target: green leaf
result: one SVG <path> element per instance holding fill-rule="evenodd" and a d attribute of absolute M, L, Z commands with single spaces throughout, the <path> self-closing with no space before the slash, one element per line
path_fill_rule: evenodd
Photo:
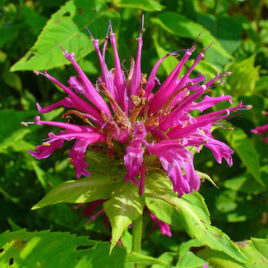
<path fill-rule="evenodd" d="M 123 8 L 127 8 L 140 9 L 149 12 L 157 11 L 161 11 L 163 8 L 163 6 L 156 1 L 154 0 L 134 0 L 136 1 L 130 0 L 112 0 L 112 2 L 116 7 Z"/>
<path fill-rule="evenodd" d="M 176 208 L 165 201 L 154 198 L 146 197 L 145 199 L 146 205 L 149 209 L 157 218 L 166 223 L 167 223 L 177 230 L 181 229 L 183 225 L 180 215 L 178 215 Z"/>
<path fill-rule="evenodd" d="M 212 265 L 216 267 L 229 268 L 229 267 L 240 268 L 244 267 L 249 268 L 262 268 L 268 266 L 268 239 L 262 239 L 252 238 L 249 240 L 236 243 L 240 249 L 244 254 L 250 261 L 250 263 L 242 265 L 222 252 L 215 251 L 207 248 L 199 251 L 198 255 L 208 261 Z"/>
<path fill-rule="evenodd" d="M 33 47 L 27 52 L 25 56 L 11 67 L 11 71 L 26 70 L 39 70 L 50 69 L 71 63 L 64 56 L 55 43 L 57 42 L 69 52 L 75 52 L 76 56 L 76 61 L 93 51 L 93 46 L 85 30 L 85 26 L 89 26 L 89 27 L 98 39 L 99 36 L 104 37 L 108 26 L 109 19 L 118 18 L 118 14 L 112 10 L 108 10 L 101 12 L 96 12 L 97 6 L 96 1 L 79 0 L 81 1 L 70 0 L 55 13 L 51 17 L 42 31 Z"/>
<path fill-rule="evenodd" d="M 219 188 L 210 176 L 206 174 L 199 171 L 196 171 L 196 172 L 200 178 L 201 179 L 203 179 L 207 180 L 217 188 Z"/>
<path fill-rule="evenodd" d="M 36 209 L 41 208 L 45 206 L 51 205 L 63 202 L 72 203 L 85 203 L 93 201 L 99 199 L 104 199 L 108 198 L 115 187 L 120 181 L 118 178 L 111 178 L 111 177 L 96 173 L 92 177 L 83 179 L 67 181 L 55 187 L 42 199 L 31 209 Z"/>
<path fill-rule="evenodd" d="M 38 232 L 27 232 L 24 230 L 14 232 L 6 232 L 0 235 L 0 267 L 7 267 L 21 268 L 36 267 L 52 268 L 65 267 L 69 267 L 82 268 L 86 267 L 90 268 L 97 267 L 109 267 L 113 268 L 134 267 L 138 264 L 144 265 L 161 264 L 162 266 L 166 266 L 166 262 L 150 257 L 133 253 L 127 254 L 125 249 L 121 247 L 116 247 L 111 255 L 109 255 L 109 243 L 90 240 L 85 236 L 78 237 L 75 235 L 69 233 L 44 231 Z"/>
<path fill-rule="evenodd" d="M 268 76 L 263 76 L 265 77 L 262 77 L 257 81 L 256 82 L 255 92 L 266 90 L 267 90 L 268 86 Z"/>
<path fill-rule="evenodd" d="M 111 198 L 103 204 L 104 210 L 109 219 L 111 223 L 112 229 L 112 234 L 111 247 L 110 252 L 112 250 L 120 238 L 122 234 L 134 220 L 138 218 L 142 214 L 144 205 L 144 197 L 139 195 L 138 191 L 138 187 L 132 183 L 128 183 L 124 182 L 123 184 L 117 186 L 117 188 L 115 189 Z"/>
<path fill-rule="evenodd" d="M 2 110 L 1 112 L 0 110 L 0 152 L 4 152 L 11 146 L 12 146 L 16 147 L 17 143 L 22 140 L 24 136 L 30 132 L 30 128 L 23 127 L 20 123 L 23 121 L 27 121 L 27 118 L 30 118 L 36 113 L 32 111 L 23 112 L 23 111 L 6 110 Z"/>
<path fill-rule="evenodd" d="M 257 81 L 259 78 L 259 70 L 260 66 L 255 67 L 254 65 L 255 59 L 255 55 L 252 55 L 252 56 L 244 60 L 240 61 L 234 61 L 231 65 L 227 67 L 228 71 L 232 72 L 232 75 L 228 77 L 227 81 L 230 85 L 232 89 L 233 93 L 240 95 L 245 95 L 247 96 L 252 95 L 255 90 L 255 86 Z"/>
<path fill-rule="evenodd" d="M 201 195 L 194 191 L 192 194 L 184 194 L 182 198 L 178 198 L 172 191 L 164 190 L 163 188 L 162 192 L 155 190 L 160 183 L 156 180 L 151 180 L 145 190 L 145 195 L 148 197 L 162 200 L 166 202 L 175 207 L 180 218 L 186 231 L 191 237 L 195 237 L 200 241 L 212 248 L 217 250 L 222 251 L 231 256 L 237 260 L 244 263 L 248 261 L 237 247 L 230 239 L 227 235 L 217 228 L 211 225 L 207 208 Z M 163 181 L 165 178 L 163 175 Z M 158 174 L 159 178 L 161 176 Z"/>
<path fill-rule="evenodd" d="M 246 173 L 230 179 L 229 179 L 223 182 L 224 187 L 231 189 L 235 191 L 239 191 L 251 194 L 256 194 L 267 191 L 267 187 L 268 186 L 264 187 L 257 182 L 250 173 Z M 262 177 L 264 182 L 265 182 L 265 185 L 268 185 L 268 178 L 267 173 L 264 173 Z"/>
<path fill-rule="evenodd" d="M 218 194 L 215 205 L 216 209 L 221 213 L 217 217 L 218 220 L 224 220 L 228 222 L 240 222 L 247 221 L 251 219 L 256 219 L 261 217 L 262 211 L 262 207 L 261 202 L 255 199 L 251 199 L 251 200 L 244 195 L 232 190 L 226 189 Z"/>
<path fill-rule="evenodd" d="M 227 138 L 231 145 L 237 153 L 245 166 L 246 166 L 250 173 L 252 174 L 256 181 L 262 185 L 264 185 L 264 184 L 261 178 L 259 161 L 257 152 L 245 133 L 244 133 L 242 129 L 236 128 L 232 131 L 229 131 L 227 135 L 226 134 Z"/>
<path fill-rule="evenodd" d="M 236 268 L 242 268 L 249 267 L 244 264 L 242 264 L 233 259 L 225 253 L 210 249 L 211 248 L 204 248 L 206 249 L 202 249 L 197 253 L 198 255 L 199 256 L 205 260 L 213 267 L 226 268 L 231 268 L 229 267 Z"/>
<path fill-rule="evenodd" d="M 194 39 L 195 40 L 200 33 L 202 33 L 199 40 L 206 48 L 212 42 L 216 42 L 213 46 L 215 50 L 216 50 L 225 57 L 232 58 L 232 56 L 227 52 L 210 32 L 205 28 L 201 25 L 192 21 L 181 15 L 174 12 L 162 12 L 158 17 L 150 19 L 155 23 L 160 26 L 165 30 L 170 33 L 181 37 Z"/>
<path fill-rule="evenodd" d="M 11 25 L 7 27 L 0 27 L 0 37 L 1 35 L 0 42 L 0 50 L 7 42 L 11 42 L 11 40 L 16 38 L 20 29 L 20 26 L 15 25 Z"/>
<path fill-rule="evenodd" d="M 86 237 L 77 237 L 74 235 L 67 233 L 62 233 L 58 232 L 52 233 L 48 231 L 36 232 L 31 233 L 24 230 L 14 232 L 6 232 L 0 235 L 0 248 L 4 249 L 0 255 L 0 267 L 8 267 L 8 264 L 13 262 L 12 267 L 18 268 L 29 267 L 64 267 L 75 267 L 78 258 L 82 258 L 89 249 L 97 244 L 96 242 L 90 240 Z"/>
<path fill-rule="evenodd" d="M 205 263 L 207 263 L 204 260 L 194 254 L 193 252 L 189 251 L 180 259 L 180 260 L 176 267 L 177 268 L 203 268 Z"/>
<path fill-rule="evenodd" d="M 187 267 L 190 268 L 199 268 L 197 267 L 203 268 L 203 264 L 206 263 L 204 260 L 197 256 L 192 252 L 189 250 L 194 247 L 197 248 L 199 248 L 204 245 L 204 244 L 199 241 L 196 239 L 192 239 L 188 241 L 181 244 L 179 250 L 179 261 L 176 267 L 181 268 Z"/>
<path fill-rule="evenodd" d="M 173 252 L 166 252 L 162 254 L 158 257 L 158 260 L 165 261 L 163 262 L 167 263 L 167 267 L 171 267 L 172 265 L 172 263 L 177 254 Z M 151 268 L 163 268 L 163 265 L 158 264 L 154 264 Z"/>

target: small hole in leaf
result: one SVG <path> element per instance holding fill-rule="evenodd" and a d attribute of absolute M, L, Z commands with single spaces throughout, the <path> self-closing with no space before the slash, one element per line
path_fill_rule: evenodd
<path fill-rule="evenodd" d="M 63 16 L 64 17 L 70 17 L 71 15 L 72 14 L 68 11 L 64 13 Z"/>
<path fill-rule="evenodd" d="M 27 57 L 26 61 L 30 60 L 30 58 L 31 58 L 36 55 L 33 53 L 32 53 Z"/>
<path fill-rule="evenodd" d="M 13 256 L 12 258 L 10 258 L 9 262 L 9 266 L 13 265 L 14 261 L 14 260 Z"/>
<path fill-rule="evenodd" d="M 0 250 L 0 252 L 1 254 L 4 250 L 2 247 Z"/>
<path fill-rule="evenodd" d="M 79 245 L 81 246 L 77 246 L 76 249 L 76 250 L 80 250 L 89 249 L 93 247 L 93 245 Z"/>

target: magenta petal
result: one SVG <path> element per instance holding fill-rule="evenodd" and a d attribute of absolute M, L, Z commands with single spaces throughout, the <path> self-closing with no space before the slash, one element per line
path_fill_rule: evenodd
<path fill-rule="evenodd" d="M 86 95 L 86 92 L 81 79 L 79 76 L 71 76 L 69 80 L 68 81 L 69 86 L 78 93 L 81 94 Z"/>
<path fill-rule="evenodd" d="M 79 80 L 84 89 L 83 90 L 83 91 L 85 95 L 99 110 L 104 112 L 106 115 L 111 116 L 111 113 L 108 106 L 102 97 L 97 91 L 92 84 L 88 78 L 82 70 L 74 58 L 74 53 L 67 53 L 65 50 L 64 55 L 73 65 L 79 75 Z"/>
<path fill-rule="evenodd" d="M 175 81 L 177 81 L 178 76 L 182 69 L 184 65 L 187 61 L 191 55 L 194 50 L 195 49 L 191 49 L 186 51 L 183 57 L 175 68 L 168 77 L 156 93 L 153 98 L 150 105 L 149 113 L 153 113 L 159 110 L 161 106 L 165 103 L 172 94 L 173 90 L 175 86 Z"/>
<path fill-rule="evenodd" d="M 256 129 L 251 130 L 251 132 L 257 134 L 261 135 L 268 131 L 268 124 L 267 124 L 263 126 L 260 126 L 256 127 Z"/>
<path fill-rule="evenodd" d="M 139 183 L 136 178 L 139 175 L 140 169 L 143 163 L 143 155 L 145 150 L 142 146 L 142 144 L 147 142 L 144 139 L 145 135 L 146 137 L 146 132 L 143 124 L 140 121 L 140 124 L 137 124 L 134 131 L 133 136 L 134 137 L 127 148 L 126 149 L 126 153 L 124 157 L 124 163 L 127 169 L 127 173 L 125 177 L 126 182 L 127 181 L 132 181 L 136 184 L 138 185 Z"/>
<path fill-rule="evenodd" d="M 224 158 L 230 167 L 231 165 L 232 167 L 232 158 L 231 156 L 234 152 L 231 148 L 224 143 L 219 141 L 212 138 L 208 138 L 210 139 L 205 143 L 204 142 L 204 146 L 208 147 L 212 152 L 215 158 L 218 163 L 222 163 L 222 158 Z"/>
<path fill-rule="evenodd" d="M 153 68 L 147 82 L 145 89 L 145 97 L 149 97 L 150 93 L 151 95 L 152 90 L 156 84 L 156 74 L 158 69 L 161 64 L 168 56 L 175 55 L 175 53 L 169 53 L 165 55 L 165 56 L 158 60 L 158 61 Z"/>
<path fill-rule="evenodd" d="M 199 188 L 199 184 L 200 184 L 198 176 L 194 170 L 193 163 L 193 159 L 192 155 L 188 152 L 186 148 L 179 146 L 178 142 L 173 143 L 177 141 L 162 141 L 154 145 L 150 146 L 150 152 L 158 156 L 164 169 L 167 173 L 169 177 L 172 182 L 174 191 L 178 193 L 179 197 L 186 193 L 189 193 Z M 182 167 L 185 172 L 189 172 L 189 174 L 183 175 L 182 172 Z"/>
<path fill-rule="evenodd" d="M 36 147 L 36 151 L 27 151 L 37 159 L 41 159 L 50 157 L 53 152 L 57 149 L 61 148 L 64 142 L 64 139 L 58 139 L 51 142 L 47 143 L 44 145 L 39 145 Z M 65 131 L 63 131 L 59 133 L 64 135 Z"/>
<path fill-rule="evenodd" d="M 49 106 L 44 108 L 41 107 L 39 103 L 36 103 L 38 111 L 40 112 L 38 113 L 48 113 L 61 106 L 66 107 L 64 108 L 68 108 L 75 107 L 75 103 L 69 98 L 68 97 L 64 98 L 64 99 Z"/>
<path fill-rule="evenodd" d="M 77 140 L 72 148 L 69 153 L 69 155 L 72 159 L 75 167 L 76 177 L 79 178 L 83 175 L 86 176 L 90 176 L 90 172 L 89 172 L 84 168 L 87 168 L 88 164 L 88 163 L 84 161 L 84 158 L 86 150 L 89 144 L 93 143 L 92 142 L 87 140 Z"/>
<path fill-rule="evenodd" d="M 45 76 L 54 83 L 60 87 L 68 94 L 75 104 L 78 109 L 93 115 L 95 118 L 101 121 L 102 121 L 102 118 L 99 113 L 97 109 L 78 96 L 70 89 L 61 83 L 49 74 L 45 73 Z"/>
<path fill-rule="evenodd" d="M 195 92 L 191 95 L 185 98 L 182 102 L 178 107 L 174 108 L 170 115 L 166 116 L 164 120 L 160 122 L 160 127 L 162 130 L 176 126 L 179 119 L 182 114 L 185 110 L 189 109 L 189 106 L 204 93 L 206 88 L 205 87 L 201 87 L 198 91 Z"/>
<path fill-rule="evenodd" d="M 139 91 L 141 86 L 141 55 L 143 42 L 141 36 L 135 40 L 139 41 L 138 42 L 138 47 L 137 56 L 133 73 L 132 80 L 131 78 L 130 93 L 132 95 L 139 95 Z"/>
<path fill-rule="evenodd" d="M 169 224 L 166 223 L 157 218 L 153 213 L 149 211 L 149 214 L 152 220 L 157 223 L 160 229 L 162 235 L 166 235 L 170 237 L 172 237 L 172 233 L 171 233 Z"/>
<path fill-rule="evenodd" d="M 110 34 L 110 38 L 113 49 L 114 54 L 115 70 L 115 75 L 114 79 L 115 83 L 118 93 L 119 97 L 119 101 L 123 108 L 124 99 L 124 96 L 126 88 L 124 83 L 125 79 L 124 74 L 121 68 L 121 65 L 117 49 L 116 44 L 115 35 L 113 32 Z"/>
<path fill-rule="evenodd" d="M 224 101 L 229 101 L 231 105 L 232 103 L 232 97 L 229 95 L 225 96 L 223 95 L 220 97 L 211 97 L 207 95 L 206 95 L 201 102 L 197 103 L 193 103 L 191 106 L 191 110 L 198 110 L 202 112 L 207 109 L 212 107 L 218 103 Z"/>

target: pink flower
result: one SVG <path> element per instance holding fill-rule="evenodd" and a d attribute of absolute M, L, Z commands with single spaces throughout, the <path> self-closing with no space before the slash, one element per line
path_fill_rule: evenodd
<path fill-rule="evenodd" d="M 47 113 L 58 107 L 62 106 L 68 109 L 62 117 L 66 118 L 79 119 L 80 124 L 63 122 L 43 121 L 37 116 L 34 122 L 39 125 L 46 125 L 55 126 L 63 130 L 56 133 L 50 132 L 45 142 L 36 147 L 36 151 L 29 151 L 35 158 L 40 159 L 48 157 L 57 149 L 61 148 L 65 141 L 76 140 L 69 154 L 74 164 L 77 178 L 91 175 L 87 169 L 88 164 L 84 159 L 87 150 L 93 150 L 90 145 L 102 142 L 104 150 L 117 153 L 118 148 L 124 148 L 124 163 L 126 170 L 125 180 L 133 182 L 140 188 L 140 195 L 144 190 L 144 182 L 146 178 L 146 172 L 152 164 L 165 170 L 172 183 L 174 192 L 180 197 L 184 194 L 199 190 L 200 184 L 200 179 L 194 168 L 192 149 L 194 146 L 199 152 L 201 144 L 211 150 L 217 162 L 221 163 L 224 158 L 231 167 L 232 163 L 231 155 L 235 152 L 225 144 L 213 138 L 211 131 L 212 126 L 228 118 L 230 112 L 249 108 L 241 103 L 237 106 L 203 114 L 202 113 L 222 101 L 228 101 L 232 104 L 232 96 L 209 97 L 206 93 L 217 83 L 222 82 L 223 77 L 230 73 L 217 74 L 215 78 L 207 81 L 201 74 L 193 78 L 192 73 L 195 67 L 204 57 L 205 49 L 198 55 L 193 64 L 185 74 L 181 76 L 181 71 L 187 61 L 195 50 L 195 45 L 185 50 L 180 62 L 160 86 L 156 75 L 158 68 L 166 58 L 177 54 L 177 52 L 168 53 L 156 63 L 147 79 L 141 70 L 141 63 L 143 26 L 137 41 L 138 47 L 136 61 L 132 58 L 130 68 L 127 73 L 122 70 L 116 44 L 115 34 L 110 23 L 102 52 L 99 47 L 99 40 L 94 38 L 90 32 L 93 44 L 99 58 L 101 70 L 101 75 L 95 84 L 91 82 L 76 62 L 74 53 L 68 53 L 65 49 L 61 48 L 65 56 L 73 65 L 77 72 L 77 76 L 70 77 L 67 86 L 57 80 L 46 72 L 41 73 L 55 84 L 63 89 L 67 96 L 62 100 L 44 108 L 37 104 L 40 113 Z M 114 56 L 114 68 L 109 71 L 105 62 L 105 54 L 109 39 L 111 44 Z M 199 110 L 201 115 L 193 117 L 192 110 Z M 150 160 L 157 157 L 159 161 Z M 118 142 L 122 146 L 115 146 Z M 110 101 L 104 101 L 104 97 Z"/>
<path fill-rule="evenodd" d="M 256 127 L 256 129 L 252 129 L 251 132 L 256 134 L 261 135 L 265 133 L 266 132 L 268 132 L 268 124 L 264 124 L 266 125 Z M 262 139 L 265 143 L 268 143 L 268 136 L 265 137 L 260 139 Z M 265 115 L 268 115 L 268 112 L 264 112 Z"/>

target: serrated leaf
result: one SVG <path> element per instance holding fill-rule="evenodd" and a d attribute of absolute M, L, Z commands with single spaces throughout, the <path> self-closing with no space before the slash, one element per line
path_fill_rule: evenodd
<path fill-rule="evenodd" d="M 18 268 L 31 267 L 74 267 L 77 262 L 77 258 L 82 258 L 85 253 L 92 247 L 96 245 L 97 243 L 85 237 L 77 237 L 69 233 L 59 233 L 61 232 L 50 233 L 49 231 L 35 232 L 30 233 L 23 230 L 15 232 L 6 232 L 0 235 L 0 246 L 3 250 L 0 254 L 0 267 L 7 267 L 9 263 L 13 262 L 12 267 Z M 82 246 L 86 246 L 86 250 L 84 249 L 78 250 Z"/>
<path fill-rule="evenodd" d="M 142 214 L 144 205 L 144 197 L 139 195 L 138 191 L 138 187 L 132 183 L 128 183 L 124 182 L 123 184 L 117 186 L 117 187 L 114 191 L 113 196 L 107 201 L 103 203 L 104 210 L 110 221 L 111 222 L 112 230 L 111 248 L 110 251 L 112 250 L 119 240 L 122 234 L 134 220 L 138 218 Z"/>
<path fill-rule="evenodd" d="M 226 136 L 231 145 L 237 153 L 244 164 L 253 176 L 257 182 L 261 184 L 261 185 L 265 185 L 264 184 L 261 178 L 259 162 L 258 155 L 254 147 L 242 129 L 236 128 L 234 130 L 229 132 Z"/>
<path fill-rule="evenodd" d="M 145 191 L 145 195 L 148 197 L 162 200 L 168 203 L 173 206 L 176 210 L 181 219 L 184 228 L 189 235 L 196 238 L 200 241 L 207 245 L 211 248 L 216 249 L 222 251 L 231 256 L 237 260 L 243 263 L 247 262 L 246 258 L 228 236 L 219 229 L 211 225 L 207 208 L 201 195 L 194 191 L 192 194 L 184 194 L 182 198 L 178 198 L 172 191 L 155 192 L 154 190 L 157 186 L 152 187 L 155 181 L 151 180 L 150 187 L 146 187 Z"/>
<path fill-rule="evenodd" d="M 163 6 L 156 1 L 154 0 L 134 0 L 136 1 L 130 0 L 113 0 L 112 3 L 116 6 L 122 8 L 127 8 L 140 9 L 149 12 L 157 11 L 161 11 L 163 8 Z"/>
<path fill-rule="evenodd" d="M 199 40 L 204 46 L 208 46 L 212 42 L 216 42 L 213 46 L 215 50 L 216 50 L 222 55 L 228 58 L 232 58 L 232 56 L 227 52 L 210 32 L 205 28 L 201 25 L 192 21 L 181 15 L 174 12 L 162 12 L 158 17 L 150 19 L 155 23 L 160 26 L 165 30 L 170 33 L 181 37 L 188 38 L 195 40 L 200 33 L 202 33 Z"/>
<path fill-rule="evenodd" d="M 118 178 L 112 178 L 108 176 L 101 174 L 96 173 L 92 177 L 83 179 L 67 181 L 55 187 L 42 199 L 35 205 L 34 205 L 32 209 L 37 209 L 46 206 L 64 202 L 71 203 L 85 203 L 100 199 L 104 199 L 108 198 L 115 187 L 120 181 Z"/>
<path fill-rule="evenodd" d="M 133 253 L 127 254 L 125 249 L 120 247 L 116 247 L 111 255 L 109 255 L 109 244 L 110 243 L 90 240 L 85 236 L 77 236 L 69 233 L 45 231 L 37 232 L 26 232 L 24 229 L 16 232 L 6 232 L 0 235 L 0 266 L 3 267 L 26 268 L 31 267 L 56 268 L 61 267 L 73 267 L 77 268 L 104 267 L 112 268 L 125 267 L 135 267 L 135 265 L 140 264 L 146 265 L 159 264 L 166 266 L 166 263 L 151 257 Z"/>
<path fill-rule="evenodd" d="M 64 56 L 55 43 L 57 42 L 69 52 L 75 52 L 76 60 L 78 60 L 93 51 L 93 45 L 84 29 L 88 25 L 95 34 L 104 38 L 109 19 L 117 18 L 118 14 L 112 10 L 108 10 L 101 12 L 96 12 L 97 5 L 95 1 L 79 0 L 81 1 L 70 0 L 55 13 L 51 17 L 42 31 L 33 47 L 26 53 L 26 55 L 11 67 L 11 71 L 26 70 L 39 70 L 50 69 L 71 63 Z"/>
<path fill-rule="evenodd" d="M 252 56 L 244 60 L 240 61 L 235 61 L 229 66 L 228 67 L 228 71 L 232 72 L 232 75 L 228 77 L 227 81 L 230 85 L 234 93 L 238 95 L 244 95 L 248 96 L 253 94 L 257 80 L 259 79 L 259 72 L 260 66 L 255 67 L 254 65 L 255 59 L 255 55 L 252 55 Z"/>

